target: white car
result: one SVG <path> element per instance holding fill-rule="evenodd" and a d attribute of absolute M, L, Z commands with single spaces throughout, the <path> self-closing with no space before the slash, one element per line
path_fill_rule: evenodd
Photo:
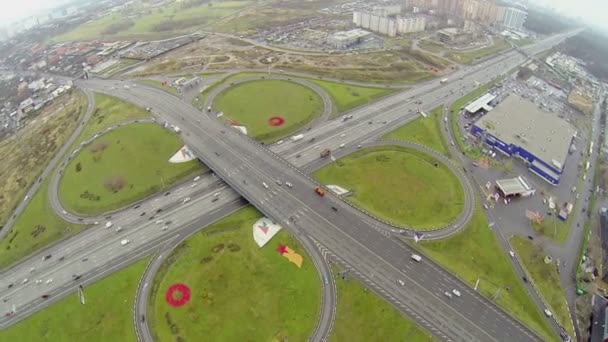
<path fill-rule="evenodd" d="M 422 260 L 421 256 L 416 254 L 412 254 L 411 257 L 414 261 L 419 262 Z"/>
<path fill-rule="evenodd" d="M 26 284 L 29 280 L 30 279 L 27 278 L 23 279 L 22 284 Z"/>
<path fill-rule="evenodd" d="M 183 199 L 182 203 L 186 203 L 190 201 L 191 198 L 189 197 L 187 197 Z"/>
<path fill-rule="evenodd" d="M 114 230 L 117 232 L 118 232 L 122 231 L 122 227 L 120 226 L 119 226 Z"/>
<path fill-rule="evenodd" d="M 401 286 L 405 286 L 405 285 L 404 281 L 400 280 L 397 280 L 397 283 Z"/>
<path fill-rule="evenodd" d="M 339 148 L 344 148 L 345 146 L 345 144 L 341 144 L 340 143 Z"/>
<path fill-rule="evenodd" d="M 544 312 L 547 317 L 552 317 L 552 313 L 547 309 L 545 309 Z"/>
<path fill-rule="evenodd" d="M 124 240 L 120 240 L 122 241 L 120 242 L 122 246 L 124 246 L 130 243 L 130 240 L 128 239 L 122 239 Z"/>
<path fill-rule="evenodd" d="M 289 182 L 285 182 L 286 186 L 290 188 L 294 187 L 293 186 L 293 184 Z"/>
<path fill-rule="evenodd" d="M 347 134 L 341 134 L 340 137 L 344 138 L 346 135 Z"/>
<path fill-rule="evenodd" d="M 221 192 L 217 192 L 213 194 L 213 197 L 217 197 L 220 196 Z"/>
<path fill-rule="evenodd" d="M 284 141 L 283 140 L 279 140 L 277 143 L 277 145 L 281 145 Z"/>
<path fill-rule="evenodd" d="M 29 270 L 30 274 L 31 273 L 35 271 L 35 267 L 31 267 Z"/>
<path fill-rule="evenodd" d="M 35 281 L 35 284 L 40 284 L 43 282 L 41 281 L 43 280 L 39 279 Z"/>
<path fill-rule="evenodd" d="M 449 298 L 451 299 L 452 298 L 452 294 L 451 293 L 446 291 L 445 293 L 444 291 L 444 295 Z"/>
<path fill-rule="evenodd" d="M 264 182 L 262 182 L 263 187 L 267 189 L 270 187 Z"/>
<path fill-rule="evenodd" d="M 509 254 L 511 257 L 515 257 L 515 255 L 513 251 L 511 250 L 510 249 Z"/>
<path fill-rule="evenodd" d="M 191 188 L 193 188 L 197 186 L 198 184 L 197 183 L 193 183 L 190 187 Z"/>
<path fill-rule="evenodd" d="M 460 297 L 461 295 L 460 291 L 456 290 L 458 289 L 453 289 L 452 292 L 455 296 Z"/>
<path fill-rule="evenodd" d="M 314 147 L 314 149 L 318 149 L 321 147 L 318 145 Z"/>
<path fill-rule="evenodd" d="M 161 229 L 161 231 L 164 231 L 168 229 L 168 225 L 163 225 Z"/>
<path fill-rule="evenodd" d="M 52 283 L 54 281 L 52 280 L 54 279 L 50 278 L 46 280 L 45 283 L 46 285 L 47 283 L 47 285 Z"/>
<path fill-rule="evenodd" d="M 114 224 L 110 221 L 109 221 L 105 224 L 105 228 L 108 229 L 112 227 L 113 225 Z"/>
<path fill-rule="evenodd" d="M 154 222 L 157 224 L 161 224 L 165 221 L 161 219 L 157 220 Z"/>
<path fill-rule="evenodd" d="M 193 180 L 195 182 L 200 180 L 200 176 L 196 176 Z"/>

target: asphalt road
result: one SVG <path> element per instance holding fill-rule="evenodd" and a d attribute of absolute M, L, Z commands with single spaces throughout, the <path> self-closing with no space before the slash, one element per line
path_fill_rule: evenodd
<path fill-rule="evenodd" d="M 40 291 L 37 292 L 39 293 L 35 293 L 28 295 L 30 296 L 24 296 L 24 298 L 30 297 L 29 298 L 29 299 L 34 298 L 39 298 Z M 75 243 L 77 241 L 66 241 L 64 245 L 71 245 Z M 26 264 L 27 263 L 22 263 L 21 268 L 26 270 L 29 269 Z M 392 285 L 395 285 L 394 282 L 388 281 L 390 282 L 386 285 L 389 287 Z M 24 287 L 15 285 L 15 289 L 19 289 Z M 124 251 L 126 251 L 126 249 L 124 249 L 117 252 L 124 254 Z M 436 88 L 437 84 L 436 83 L 433 85 L 430 83 L 427 83 L 432 85 L 430 86 L 435 86 Z M 425 269 L 422 269 L 417 271 L 422 271 L 423 274 L 425 271 Z M 470 71 L 473 73 L 474 73 L 475 69 L 474 71 L 475 67 L 470 69 L 474 69 Z M 399 257 L 403 257 L 402 253 L 399 253 Z M 31 259 L 35 261 L 40 259 L 35 259 L 35 257 Z M 107 254 L 106 253 L 105 258 L 107 258 L 107 255 L 111 255 L 112 254 Z M 3 325 L 6 325 L 6 323 L 7 322 L 3 321 Z M 446 313 L 450 313 L 450 311 L 443 311 Z M 66 274 L 70 274 L 72 273 L 68 271 Z M 69 279 L 65 282 L 69 283 L 70 281 Z M 421 89 L 424 88 L 424 85 L 420 87 Z M 18 311 L 21 310 L 21 306 L 20 306 Z M 441 298 L 434 298 L 437 299 L 441 300 Z M 2 289 L 7 288 L 3 286 Z M 426 91 L 430 90 L 428 89 L 424 90 Z M 6 309 L 6 305 L 5 307 L 2 309 Z M 482 83 L 481 79 L 479 82 Z M 338 250 L 339 248 L 341 246 L 338 246 Z M 431 298 L 432 300 L 432 296 L 428 298 Z M 62 270 L 58 270 L 56 271 L 60 271 Z M 504 64 L 503 66 L 500 67 L 504 67 Z M 479 70 L 479 68 L 476 69 Z M 88 232 L 83 233 L 84 234 Z M 17 316 L 17 314 L 14 315 Z M 409 95 L 404 95 L 407 96 Z M 4 276 L 3 279 L 5 278 Z M 403 295 L 405 294 L 400 294 Z M 421 310 L 424 311 L 426 310 Z M 13 320 L 12 318 L 11 321 Z M 432 328 L 431 330 L 433 331 Z M 517 57 L 516 55 L 515 57 Z M 354 122 L 353 120 L 352 122 Z M 346 210 L 348 210 L 347 208 Z M 199 212 L 198 214 L 200 214 Z M 78 244 L 77 242 L 76 244 Z M 128 244 L 127 246 L 129 246 Z M 416 265 L 418 265 L 417 263 Z M 361 267 L 363 267 L 362 265 Z M 60 268 L 62 268 L 61 266 Z M 95 269 L 94 267 L 93 269 Z M 392 271 L 394 271 L 393 269 Z M 4 285 L 6 285 L 5 283 Z M 373 111 L 373 108 L 372 109 Z M 316 130 L 315 131 L 316 133 Z M 314 225 L 314 222 L 313 223 Z M 72 289 L 73 291 L 73 288 Z"/>

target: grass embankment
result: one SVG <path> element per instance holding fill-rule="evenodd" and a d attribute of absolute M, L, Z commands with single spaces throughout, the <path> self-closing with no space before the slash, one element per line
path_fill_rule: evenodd
<path fill-rule="evenodd" d="M 425 40 L 420 40 L 418 44 L 419 47 L 424 50 L 434 53 L 439 53 L 445 50 L 444 46 L 431 41 Z"/>
<path fill-rule="evenodd" d="M 163 37 L 187 31 L 191 32 L 239 10 L 252 3 L 248 1 L 215 1 L 209 3 L 205 2 L 197 6 L 191 6 L 186 2 L 177 2 L 164 6 L 152 9 L 141 8 L 141 4 L 137 3 L 130 4 L 120 11 L 110 13 L 100 18 L 85 23 L 66 33 L 54 37 L 53 41 L 89 40 L 98 39 L 102 37 L 119 37 L 123 39 L 131 37 L 154 39 L 158 36 Z M 142 12 L 132 20 L 131 16 L 134 11 Z"/>
<path fill-rule="evenodd" d="M 574 328 L 570 316 L 564 292 L 561 286 L 560 278 L 554 261 L 548 264 L 543 261 L 546 255 L 541 246 L 518 236 L 514 236 L 510 240 L 512 246 L 517 254 L 519 261 L 522 262 L 528 276 L 534 283 L 535 287 L 557 320 L 565 329 L 570 336 L 574 336 Z"/>
<path fill-rule="evenodd" d="M 149 260 L 146 258 L 89 286 L 84 289 L 86 305 L 81 305 L 76 293 L 69 296 L 9 328 L 4 330 L 0 330 L 0 341 L 42 341 L 65 342 L 79 341 L 100 342 L 110 341 L 133 342 L 137 341 L 133 323 L 133 302 L 138 282 Z"/>
<path fill-rule="evenodd" d="M 136 123 L 117 128 L 99 137 L 81 149 L 72 159 L 65 169 L 59 187 L 59 193 L 62 204 L 67 210 L 83 214 L 92 215 L 101 214 L 127 205 L 152 194 L 163 190 L 192 175 L 203 171 L 197 160 L 175 164 L 167 161 L 184 144 L 176 134 L 154 123 Z"/>
<path fill-rule="evenodd" d="M 197 97 L 193 98 L 192 104 L 196 107 L 202 110 L 208 94 L 214 89 L 224 83 L 228 82 L 232 82 L 241 79 L 249 77 L 258 76 L 263 76 L 263 73 L 238 73 L 236 74 L 228 75 L 202 90 Z"/>
<path fill-rule="evenodd" d="M 351 194 L 347 199 L 356 205 L 397 226 L 405 226 L 420 230 L 426 230 L 446 225 L 458 217 L 464 206 L 464 193 L 458 179 L 447 166 L 428 155 L 414 150 L 397 146 L 382 146 L 359 150 L 313 173 L 314 177 L 324 184 L 335 184 L 349 190 Z"/>
<path fill-rule="evenodd" d="M 376 87 L 365 87 L 329 81 L 312 79 L 307 79 L 307 80 L 316 84 L 328 93 L 331 97 L 335 106 L 335 110 L 334 115 L 342 113 L 359 106 L 367 104 L 377 99 L 388 95 L 396 91 L 395 89 L 391 89 Z"/>
<path fill-rule="evenodd" d="M 217 96 L 214 102 L 215 109 L 225 112 L 222 118 L 232 121 L 247 128 L 249 136 L 263 142 L 268 143 L 297 131 L 317 117 L 323 112 L 322 100 L 315 92 L 304 86 L 292 82 L 279 80 L 260 80 L 238 84 L 225 90 Z M 268 120 L 276 116 L 284 118 L 284 124 L 277 126 L 270 125 Z"/>
<path fill-rule="evenodd" d="M 408 123 L 385 135 L 381 138 L 388 140 L 400 140 L 414 142 L 428 147 L 438 152 L 450 157 L 450 153 L 445 139 L 445 135 L 441 133 L 441 121 L 443 117 L 443 107 L 440 106 L 432 110 L 430 114 L 426 118 L 422 117 L 418 118 L 413 121 Z"/>
<path fill-rule="evenodd" d="M 469 52 L 448 52 L 445 56 L 459 63 L 468 64 L 472 63 L 475 61 L 496 53 L 503 50 L 510 48 L 510 44 L 504 39 L 500 38 L 494 38 L 494 44 L 491 46 L 479 49 Z"/>
<path fill-rule="evenodd" d="M 30 254 L 56 241 L 81 231 L 84 227 L 80 225 L 70 224 L 59 218 L 52 209 L 48 201 L 48 192 L 49 180 L 43 182 L 40 188 L 30 200 L 30 204 L 16 220 L 13 228 L 13 232 L 0 242 L 0 267 L 5 267 Z M 96 107 L 94 113 L 70 148 L 67 153 L 71 153 L 79 144 L 97 132 L 117 122 L 132 118 L 149 116 L 146 111 L 138 107 L 121 101 L 113 97 L 99 94 L 95 94 Z"/>
<path fill-rule="evenodd" d="M 453 273 L 457 275 L 472 288 L 479 279 L 478 292 L 488 298 L 492 298 L 494 302 L 504 310 L 526 324 L 546 341 L 557 341 L 550 327 L 527 293 L 509 261 L 509 257 L 501 249 L 488 225 L 488 222 L 481 209 L 477 207 L 471 220 L 463 232 L 442 241 L 423 242 L 413 246 L 419 248 L 427 255 Z M 498 295 L 498 299 L 494 299 Z"/>
<path fill-rule="evenodd" d="M 32 119 L 16 134 L 3 138 L 0 142 L 0 176 L 0 225 L 0 229 L 8 220 L 29 189 L 37 180 L 40 174 L 77 126 L 86 109 L 86 97 L 81 92 L 73 91 L 58 98 L 49 106 L 43 109 L 36 117 L 34 112 L 28 115 Z"/>
<path fill-rule="evenodd" d="M 161 89 L 168 92 L 172 94 L 178 95 L 179 93 L 176 87 L 173 86 L 168 84 L 167 85 L 163 85 L 161 81 L 146 79 L 142 80 L 139 80 L 138 83 L 142 83 L 157 88 Z"/>
<path fill-rule="evenodd" d="M 337 295 L 337 304 L 335 324 L 330 337 L 330 341 L 335 342 L 347 341 L 351 342 L 388 341 L 427 342 L 436 341 L 429 333 L 380 298 L 375 293 L 368 291 L 358 282 L 354 280 L 341 280 L 334 268 L 334 275 L 336 279 Z"/>
<path fill-rule="evenodd" d="M 315 326 L 320 303 L 320 281 L 313 263 L 306 254 L 302 246 L 284 230 L 280 232 L 264 247 L 260 249 L 251 237 L 252 226 L 261 215 L 252 207 L 247 207 L 221 220 L 190 238 L 176 249 L 162 267 L 154 284 L 149 310 L 148 319 L 158 341 L 181 340 L 198 341 L 305 341 Z M 173 283 L 183 283 L 191 289 L 191 300 L 183 306 L 178 308 L 171 307 L 165 300 L 165 292 Z M 280 244 L 286 245 L 304 258 L 301 269 L 289 261 L 276 251 Z"/>

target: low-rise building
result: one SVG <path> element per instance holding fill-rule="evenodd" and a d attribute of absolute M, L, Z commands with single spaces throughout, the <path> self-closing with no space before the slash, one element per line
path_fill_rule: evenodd
<path fill-rule="evenodd" d="M 471 38 L 471 33 L 462 30 L 457 28 L 446 28 L 441 30 L 437 31 L 437 36 L 440 41 L 445 44 L 456 44 L 465 42 Z"/>
<path fill-rule="evenodd" d="M 333 47 L 337 49 L 343 49 L 359 43 L 364 38 L 370 35 L 370 32 L 360 29 L 352 29 L 354 30 L 336 32 L 332 34 L 327 37 L 327 43 Z"/>
<path fill-rule="evenodd" d="M 525 162 L 529 170 L 553 185 L 559 184 L 560 179 L 573 138 L 576 134 L 576 130 L 567 122 L 553 114 L 541 110 L 532 102 L 515 95 L 510 95 L 487 114 L 482 117 L 473 124 L 471 132 L 489 146 L 508 156 L 518 157 Z"/>

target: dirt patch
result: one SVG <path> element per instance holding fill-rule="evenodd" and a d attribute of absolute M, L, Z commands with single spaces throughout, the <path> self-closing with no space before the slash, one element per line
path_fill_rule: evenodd
<path fill-rule="evenodd" d="M 104 181 L 104 186 L 107 190 L 113 192 L 111 193 L 116 193 L 123 189 L 127 184 L 127 181 L 121 176 L 116 176 L 109 178 Z"/>

